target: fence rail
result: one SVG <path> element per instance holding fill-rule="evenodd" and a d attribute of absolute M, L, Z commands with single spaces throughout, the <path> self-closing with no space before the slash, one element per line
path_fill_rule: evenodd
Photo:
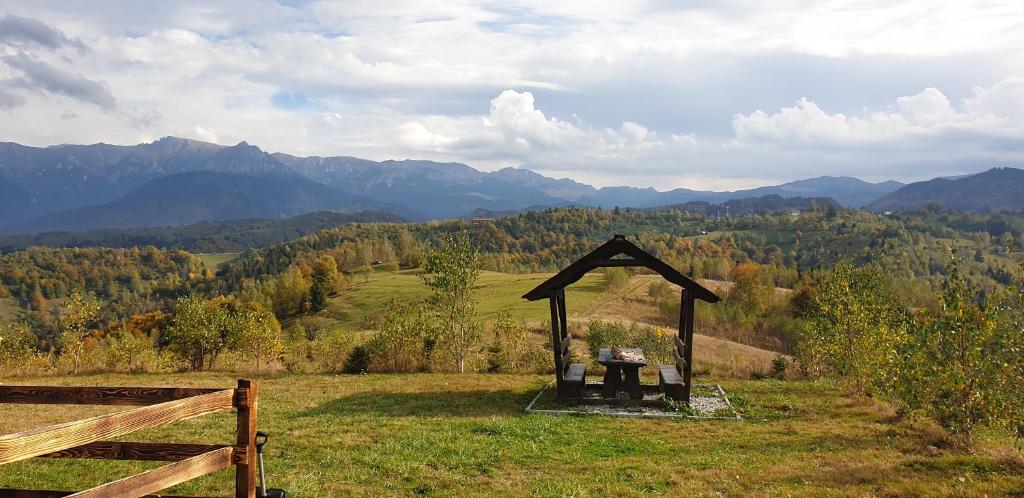
<path fill-rule="evenodd" d="M 0 496 L 19 498 L 71 497 L 80 498 L 125 497 L 147 497 L 156 492 L 192 479 L 234 466 L 236 470 L 235 498 L 255 498 L 256 476 L 255 448 L 257 385 L 250 380 L 239 380 L 235 389 L 103 387 L 9 386 L 0 386 L 0 403 L 41 404 L 78 404 L 139 406 L 132 409 L 0 436 L 0 465 L 35 457 L 160 461 L 172 462 L 144 472 L 79 492 L 60 491 L 0 489 Z M 237 411 L 236 440 L 235 445 L 217 445 L 115 441 L 109 439 L 187 419 L 232 409 Z"/>

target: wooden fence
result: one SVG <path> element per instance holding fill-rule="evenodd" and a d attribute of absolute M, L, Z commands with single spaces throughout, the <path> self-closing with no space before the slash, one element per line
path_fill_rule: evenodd
<path fill-rule="evenodd" d="M 235 498 L 255 498 L 257 470 L 255 445 L 258 389 L 255 382 L 240 379 L 235 389 L 176 388 L 0 386 L 0 403 L 107 405 L 140 406 L 133 409 L 29 430 L 0 437 L 0 465 L 35 457 L 160 461 L 172 462 L 135 475 L 79 492 L 0 489 L 0 497 L 33 498 L 68 497 L 80 498 L 137 497 L 157 497 L 154 493 L 183 482 L 233 466 L 236 470 Z M 137 431 L 233 408 L 237 409 L 236 443 L 232 445 L 130 442 L 109 440 Z"/>

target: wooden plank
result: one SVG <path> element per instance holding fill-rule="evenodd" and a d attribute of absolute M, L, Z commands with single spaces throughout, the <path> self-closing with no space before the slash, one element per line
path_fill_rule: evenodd
<path fill-rule="evenodd" d="M 571 341 L 571 337 L 567 335 L 567 336 L 563 337 L 561 343 L 559 350 L 563 353 L 564 353 L 569 350 L 570 345 Z"/>
<path fill-rule="evenodd" d="M 229 409 L 233 406 L 234 390 L 229 389 L 201 395 L 89 418 L 25 431 L 0 437 L 0 464 L 5 464 L 102 440 L 111 439 L 140 430 L 156 427 L 172 422 Z"/>
<path fill-rule="evenodd" d="M 57 386 L 0 386 L 0 403 L 37 404 L 73 404 L 96 405 L 151 405 L 220 391 L 223 389 L 195 388 L 120 387 L 79 387 Z"/>
<path fill-rule="evenodd" d="M 219 449 L 149 470 L 142 473 L 105 484 L 83 491 L 69 495 L 69 498 L 139 498 L 186 481 L 224 469 L 232 466 L 231 459 L 232 447 L 224 447 Z"/>
<path fill-rule="evenodd" d="M 245 379 L 239 379 L 237 385 L 237 391 L 246 390 L 245 404 L 237 406 L 237 433 L 236 446 L 247 448 L 245 462 L 236 463 L 236 487 L 235 494 L 236 498 L 255 498 L 256 494 L 257 455 L 255 446 L 256 440 L 258 387 L 256 383 Z"/>
<path fill-rule="evenodd" d="M 246 447 L 236 447 L 229 445 L 218 445 L 175 443 L 131 442 L 119 441 L 97 441 L 91 443 L 46 454 L 39 456 L 45 458 L 75 458 L 98 459 L 151 461 L 179 461 L 206 453 L 225 447 L 234 447 L 233 463 L 240 463 L 245 461 L 246 453 Z"/>
<path fill-rule="evenodd" d="M 74 494 L 74 491 L 38 490 L 10 489 L 8 488 L 0 488 L 0 497 L 9 498 L 63 498 Z M 204 497 L 155 494 L 148 494 L 141 498 L 204 498 Z"/>

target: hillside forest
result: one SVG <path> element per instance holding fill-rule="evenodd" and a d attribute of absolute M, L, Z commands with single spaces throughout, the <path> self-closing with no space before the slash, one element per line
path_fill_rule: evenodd
<path fill-rule="evenodd" d="M 978 423 L 1006 424 L 1020 435 L 1022 368 L 1019 352 L 1024 343 L 1019 250 L 1024 249 L 1024 215 L 1012 213 L 968 214 L 934 208 L 885 215 L 813 203 L 809 208 L 724 217 L 681 206 L 647 209 L 553 208 L 494 219 L 421 223 L 348 223 L 220 259 L 168 247 L 30 247 L 0 256 L 0 361 L 7 372 L 29 375 L 52 372 L 227 370 L 358 373 L 420 371 L 545 372 L 551 369 L 544 317 L 522 313 L 517 295 L 482 306 L 480 279 L 554 273 L 616 234 L 625 234 L 649 252 L 717 291 L 725 299 L 697 310 L 697 333 L 773 351 L 777 358 L 769 367 L 746 370 L 742 375 L 758 377 L 836 377 L 853 391 L 886 399 L 907 413 L 926 412 L 968 442 Z M 577 318 L 569 328 L 592 349 L 625 341 L 640 344 L 654 361 L 670 355 L 670 330 L 678 316 L 678 290 L 646 277 L 645 271 L 614 268 L 594 277 L 585 292 L 624 295 L 643 282 L 643 296 L 631 295 L 645 316 Z M 387 274 L 406 283 L 369 301 L 364 296 Z M 934 413 L 935 399 L 956 396 L 968 412 Z M 363 319 L 348 319 L 344 307 L 361 306 Z"/>

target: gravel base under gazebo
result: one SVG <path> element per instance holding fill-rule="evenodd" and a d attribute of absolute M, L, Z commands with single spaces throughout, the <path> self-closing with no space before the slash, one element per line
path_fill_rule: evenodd
<path fill-rule="evenodd" d="M 644 394 L 643 403 L 630 404 L 628 396 L 623 393 L 622 399 L 609 403 L 602 403 L 596 398 L 582 404 L 560 401 L 556 394 L 549 383 L 535 396 L 525 411 L 532 414 L 567 415 L 597 415 L 619 417 L 742 420 L 742 416 L 735 410 L 721 386 L 714 384 L 694 384 L 688 410 L 680 408 L 680 403 L 666 400 L 663 394 L 649 392 Z"/>

